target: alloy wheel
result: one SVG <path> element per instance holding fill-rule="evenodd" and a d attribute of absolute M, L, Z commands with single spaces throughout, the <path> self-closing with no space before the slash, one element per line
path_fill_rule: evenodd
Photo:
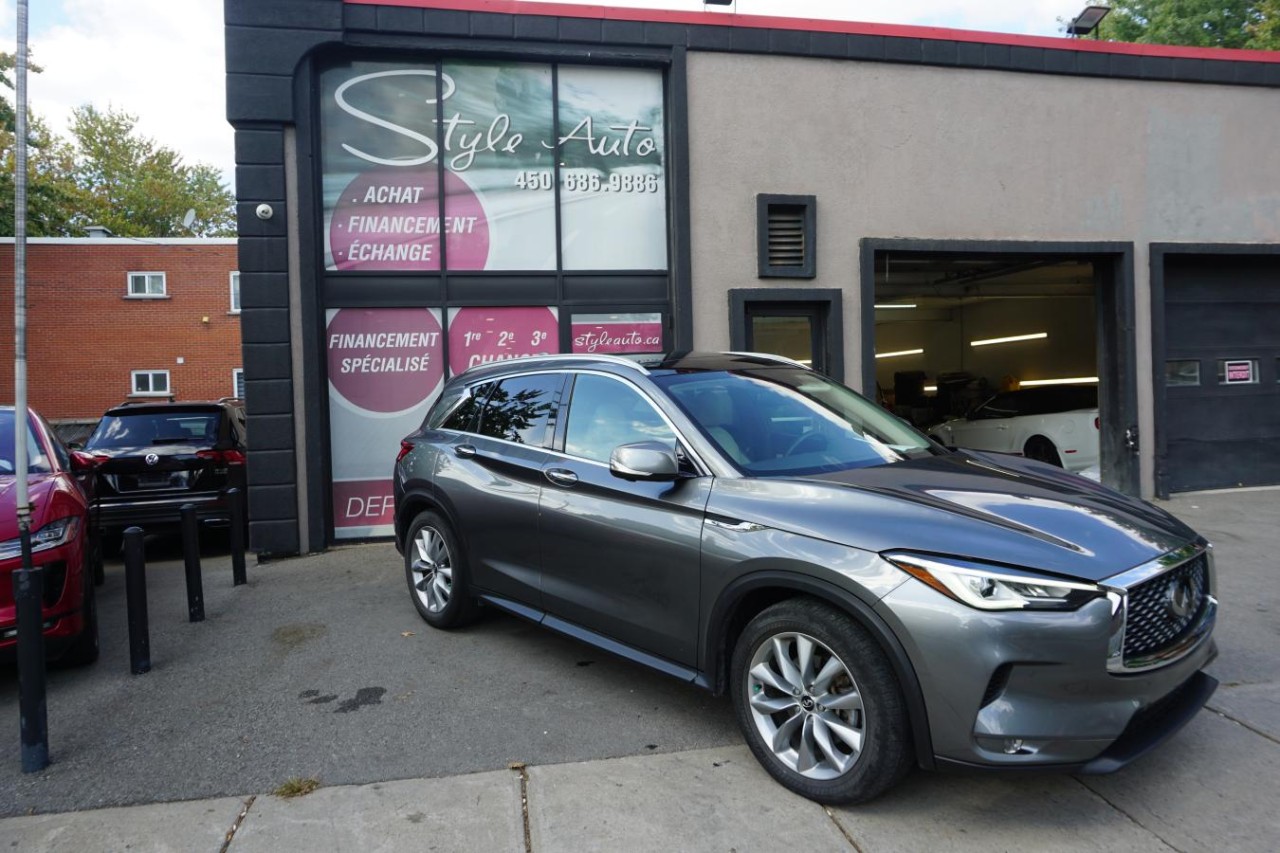
<path fill-rule="evenodd" d="M 449 547 L 441 533 L 432 526 L 420 528 L 414 541 L 416 555 L 411 563 L 414 590 L 424 608 L 431 613 L 439 613 L 448 605 L 452 590 L 453 569 Z"/>
<path fill-rule="evenodd" d="M 834 779 L 846 773 L 856 762 L 863 751 L 866 729 L 862 695 L 847 666 L 823 642 L 803 633 L 789 632 L 772 635 L 757 647 L 747 670 L 746 689 L 751 717 L 765 745 L 782 765 L 808 778 L 818 780 Z"/>

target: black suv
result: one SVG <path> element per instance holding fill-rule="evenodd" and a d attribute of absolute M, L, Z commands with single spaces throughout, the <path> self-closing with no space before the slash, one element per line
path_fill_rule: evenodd
<path fill-rule="evenodd" d="M 118 547 L 120 533 L 128 526 L 152 527 L 179 523 L 181 506 L 192 503 L 202 524 L 225 525 L 230 521 L 225 492 L 234 486 L 243 492 L 246 484 L 245 465 L 246 436 L 244 407 L 238 399 L 223 399 L 218 401 L 126 404 L 107 410 L 84 448 L 99 461 L 97 515 L 107 548 Z"/>

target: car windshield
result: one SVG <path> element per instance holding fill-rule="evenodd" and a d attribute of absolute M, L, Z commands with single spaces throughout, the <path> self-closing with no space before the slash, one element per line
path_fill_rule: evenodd
<path fill-rule="evenodd" d="M 144 412 L 109 415 L 103 418 L 86 444 L 86 449 L 113 449 L 149 446 L 159 444 L 189 443 L 212 444 L 218 440 L 219 413 L 215 412 L 174 411 L 170 412 Z"/>
<path fill-rule="evenodd" d="M 723 371 L 680 372 L 652 377 L 721 451 L 744 473 L 759 476 L 793 476 L 875 466 L 946 452 L 922 434 L 851 390 L 816 373 L 798 368 L 781 367 Z"/>
<path fill-rule="evenodd" d="M 0 411 L 0 476 L 16 474 L 15 458 L 16 453 L 15 442 L 15 419 L 13 410 Z M 52 470 L 50 461 L 41 448 L 31 427 L 28 424 L 27 437 L 28 473 L 48 473 Z"/>

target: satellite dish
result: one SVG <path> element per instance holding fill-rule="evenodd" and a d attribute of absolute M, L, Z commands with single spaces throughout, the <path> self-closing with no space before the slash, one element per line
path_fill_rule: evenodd
<path fill-rule="evenodd" d="M 189 230 L 191 229 L 196 217 L 196 212 L 193 208 L 187 210 L 182 219 L 182 225 L 184 229 Z"/>

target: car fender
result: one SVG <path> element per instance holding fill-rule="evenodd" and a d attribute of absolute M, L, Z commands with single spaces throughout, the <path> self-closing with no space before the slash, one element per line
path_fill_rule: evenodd
<path fill-rule="evenodd" d="M 751 592 L 769 589 L 794 591 L 796 595 L 811 596 L 841 609 L 861 624 L 879 644 L 889 660 L 901 687 L 908 712 L 918 764 L 927 770 L 933 767 L 933 752 L 924 697 L 917 674 L 905 648 L 889 626 L 874 610 L 872 605 L 852 592 L 822 579 L 789 571 L 761 570 L 738 578 L 726 585 L 710 608 L 702 635 L 699 667 L 708 686 L 716 694 L 723 693 L 726 687 L 729 652 L 724 641 L 730 618 L 738 604 Z"/>

